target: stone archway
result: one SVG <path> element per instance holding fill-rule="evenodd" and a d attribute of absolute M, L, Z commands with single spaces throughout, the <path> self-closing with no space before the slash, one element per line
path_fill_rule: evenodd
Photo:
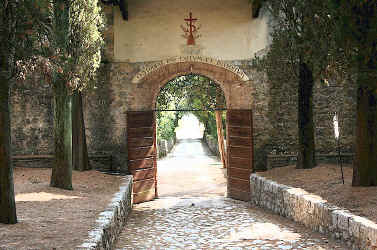
<path fill-rule="evenodd" d="M 175 77 L 192 73 L 205 76 L 219 84 L 225 95 L 227 106 L 227 133 L 228 137 L 227 144 L 228 158 L 227 167 L 227 193 L 229 197 L 242 200 L 250 200 L 250 189 L 249 176 L 253 168 L 253 139 L 251 82 L 243 71 L 234 65 L 230 65 L 218 60 L 208 58 L 188 56 L 184 58 L 180 57 L 156 63 L 146 68 L 135 76 L 128 92 L 127 105 L 128 109 L 127 116 L 128 167 L 134 178 L 134 202 L 138 203 L 154 199 L 157 195 L 157 185 L 156 172 L 157 168 L 156 153 L 156 126 L 154 110 L 156 99 L 162 86 L 167 82 Z"/>

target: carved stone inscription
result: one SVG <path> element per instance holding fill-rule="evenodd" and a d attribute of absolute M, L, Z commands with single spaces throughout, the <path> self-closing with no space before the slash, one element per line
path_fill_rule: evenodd
<path fill-rule="evenodd" d="M 171 58 L 157 62 L 152 65 L 145 68 L 137 74 L 135 76 L 132 81 L 132 83 L 138 83 L 150 74 L 157 71 L 163 70 L 162 67 L 169 64 L 179 63 L 186 62 L 197 62 L 210 64 L 219 67 L 224 68 L 234 73 L 239 76 L 240 80 L 244 81 L 248 81 L 249 79 L 248 77 L 241 69 L 234 65 L 223 62 L 223 61 L 212 58 L 200 56 L 191 55 L 189 56 L 182 56 Z"/>

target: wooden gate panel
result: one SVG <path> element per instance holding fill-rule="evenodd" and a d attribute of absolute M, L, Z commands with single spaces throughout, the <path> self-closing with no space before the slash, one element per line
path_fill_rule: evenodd
<path fill-rule="evenodd" d="M 129 147 L 128 154 L 128 159 L 131 160 L 137 160 L 151 158 L 155 155 L 155 150 L 154 146 L 143 147 L 139 147 L 135 146 L 137 147 Z"/>
<path fill-rule="evenodd" d="M 228 180 L 228 184 L 227 188 L 228 196 L 232 198 L 246 201 L 250 201 L 250 182 L 249 178 L 253 168 L 253 129 L 252 110 L 227 110 L 227 140 L 228 162 L 227 166 Z"/>
<path fill-rule="evenodd" d="M 146 179 L 140 180 L 138 181 L 134 180 L 133 185 L 133 189 L 134 193 L 139 193 L 146 192 L 153 189 L 154 191 L 155 186 L 155 182 L 154 178 L 150 179 Z"/>
<path fill-rule="evenodd" d="M 249 170 L 252 169 L 252 163 L 249 159 L 237 158 L 233 157 L 229 157 L 228 159 L 228 163 L 232 166 L 237 166 L 237 168 Z"/>
<path fill-rule="evenodd" d="M 154 128 L 152 127 L 140 127 L 138 128 L 128 128 L 128 134 L 129 138 L 142 139 L 153 138 L 154 134 Z"/>
<path fill-rule="evenodd" d="M 146 138 L 130 138 L 128 141 L 128 147 L 134 148 L 137 147 L 146 147 L 153 144 L 153 137 L 148 138 L 148 137 Z"/>
<path fill-rule="evenodd" d="M 245 175 L 250 175 L 250 170 L 248 169 L 236 168 L 232 167 L 234 168 L 229 168 L 229 175 L 233 178 L 243 179 Z"/>
<path fill-rule="evenodd" d="M 133 160 L 129 160 L 128 163 L 128 168 L 130 171 L 134 170 L 147 169 L 154 168 L 155 162 L 154 163 L 154 158 L 146 158 L 148 159 Z"/>
<path fill-rule="evenodd" d="M 147 168 L 149 169 L 134 170 L 130 170 L 131 174 L 133 175 L 133 179 L 136 181 L 144 180 L 146 179 L 150 179 L 154 178 L 155 173 L 155 169 L 153 168 Z"/>
<path fill-rule="evenodd" d="M 134 203 L 139 203 L 152 200 L 157 196 L 157 181 L 156 177 L 157 165 L 156 142 L 156 137 L 155 133 L 156 129 L 155 122 L 155 115 L 153 111 L 147 111 L 137 112 L 129 111 L 127 114 L 127 134 L 128 156 L 128 168 L 133 176 L 133 199 Z"/>
<path fill-rule="evenodd" d="M 249 201 L 250 199 L 250 191 L 242 191 L 234 189 L 228 189 L 228 196 L 234 199 L 245 201 Z"/>
<path fill-rule="evenodd" d="M 232 156 L 233 158 L 250 159 L 251 159 L 252 152 L 250 150 L 250 146 L 229 146 L 229 152 Z M 232 140 L 233 140 L 233 138 L 229 138 Z M 250 139 L 249 137 L 248 139 Z M 230 143 L 232 143 L 231 141 Z M 240 145 L 242 145 L 241 143 Z"/>
<path fill-rule="evenodd" d="M 150 201 L 156 198 L 155 190 L 151 189 L 150 190 L 143 192 L 136 193 L 134 192 L 133 196 L 133 200 L 134 204 L 142 203 L 143 202 Z"/>

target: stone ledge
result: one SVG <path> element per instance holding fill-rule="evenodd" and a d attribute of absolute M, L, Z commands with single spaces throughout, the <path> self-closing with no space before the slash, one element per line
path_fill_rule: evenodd
<path fill-rule="evenodd" d="M 269 169 L 286 166 L 296 164 L 297 160 L 297 155 L 293 154 L 284 154 L 278 155 L 274 154 L 271 154 L 267 155 L 267 169 Z M 339 160 L 337 154 L 316 154 L 316 159 L 317 163 L 322 163 L 339 164 L 338 161 Z M 349 153 L 342 153 L 341 155 L 341 159 L 342 163 L 348 164 L 352 164 L 354 155 Z"/>
<path fill-rule="evenodd" d="M 350 248 L 355 249 L 371 250 L 377 248 L 377 224 L 365 218 L 355 215 L 344 209 L 331 205 L 319 196 L 309 193 L 302 189 L 286 186 L 267 179 L 256 174 L 250 175 L 251 203 L 257 206 L 271 210 L 275 213 L 293 220 L 304 225 L 312 230 L 331 235 L 334 238 L 344 240 Z"/>
<path fill-rule="evenodd" d="M 90 231 L 87 240 L 81 245 L 75 249 L 91 249 L 95 250 L 100 249 L 113 249 L 115 243 L 122 229 L 126 222 L 128 216 L 132 208 L 133 203 L 132 198 L 132 175 L 124 176 L 119 192 L 115 194 L 112 200 L 106 209 L 99 216 L 96 221 L 96 225 L 94 229 Z"/>
<path fill-rule="evenodd" d="M 36 168 L 51 168 L 53 164 L 54 160 L 54 155 L 13 155 L 12 158 L 12 162 L 15 167 Z M 113 158 L 111 154 L 89 154 L 89 159 L 92 169 L 108 170 L 112 170 L 112 165 Z"/>

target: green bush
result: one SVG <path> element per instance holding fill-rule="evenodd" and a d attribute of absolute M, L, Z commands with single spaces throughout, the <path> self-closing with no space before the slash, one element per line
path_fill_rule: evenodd
<path fill-rule="evenodd" d="M 178 123 L 179 117 L 176 112 L 169 112 L 165 111 L 163 112 L 158 112 L 157 117 L 157 136 L 158 140 L 163 139 L 167 140 L 171 138 L 175 138 L 175 127 L 176 129 Z"/>

